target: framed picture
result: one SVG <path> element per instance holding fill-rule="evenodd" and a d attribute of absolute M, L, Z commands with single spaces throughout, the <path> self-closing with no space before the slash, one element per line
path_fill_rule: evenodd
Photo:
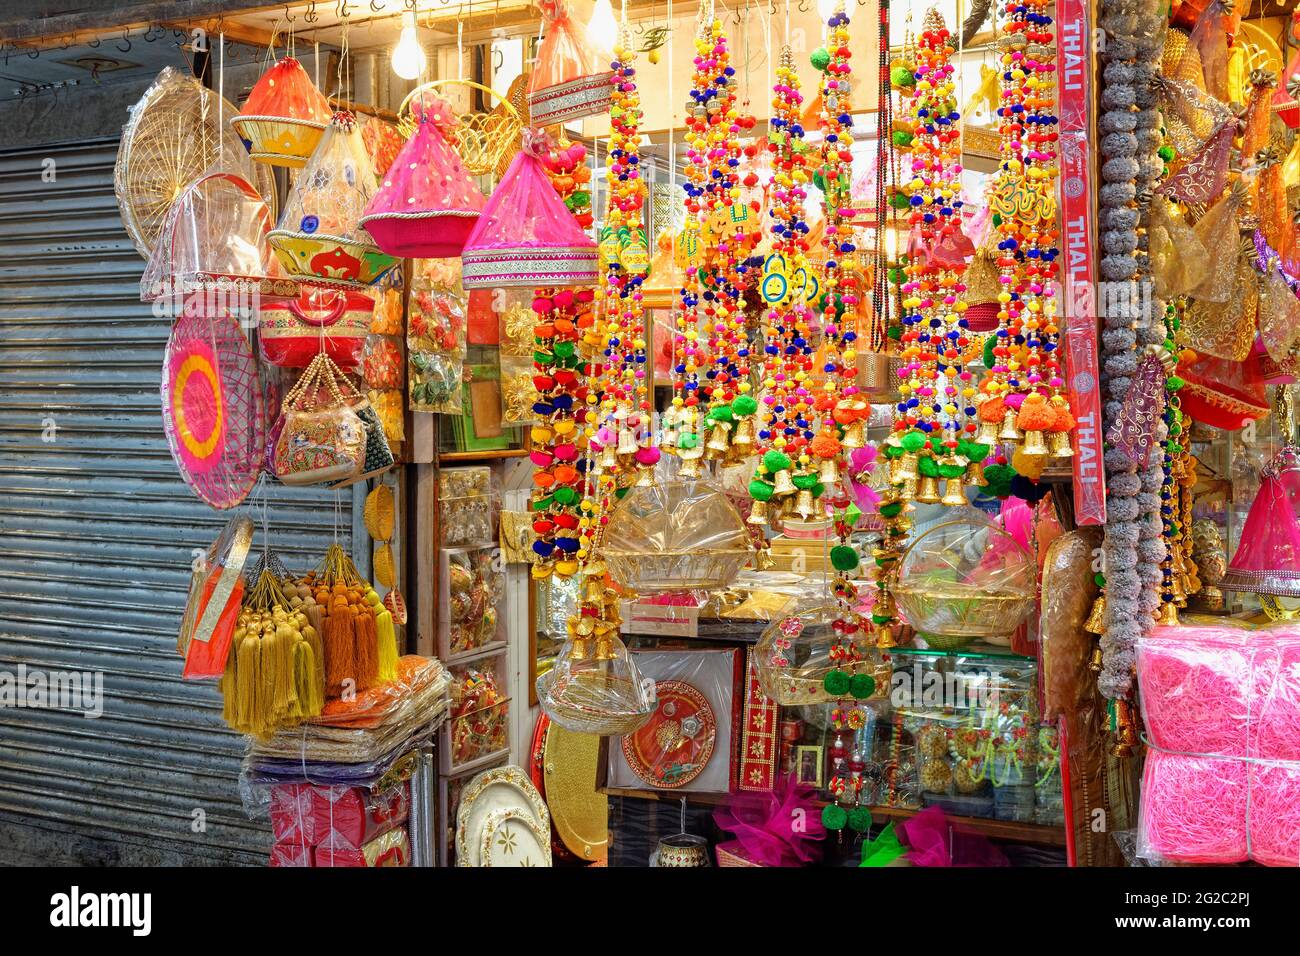
<path fill-rule="evenodd" d="M 798 782 L 810 785 L 820 790 L 823 786 L 823 747 L 814 745 L 801 745 L 796 748 L 795 771 Z"/>

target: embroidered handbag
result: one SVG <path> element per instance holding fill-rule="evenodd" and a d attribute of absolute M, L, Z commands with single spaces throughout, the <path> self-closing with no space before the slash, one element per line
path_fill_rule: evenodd
<path fill-rule="evenodd" d="M 347 481 L 360 473 L 366 455 L 367 428 L 340 389 L 340 378 L 347 385 L 346 378 L 329 357 L 322 353 L 315 358 L 283 401 L 283 425 L 275 446 L 274 471 L 281 482 L 292 485 Z"/>

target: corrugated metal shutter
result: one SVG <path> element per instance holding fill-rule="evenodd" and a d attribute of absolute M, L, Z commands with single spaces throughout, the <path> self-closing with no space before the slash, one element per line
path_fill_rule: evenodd
<path fill-rule="evenodd" d="M 104 674 L 104 714 L 98 719 L 52 710 L 0 708 L 0 837 L 0 856 L 24 860 L 88 856 L 100 862 L 264 862 L 269 835 L 242 813 L 236 785 L 242 742 L 223 727 L 216 688 L 181 682 L 174 643 L 194 549 L 206 549 L 228 517 L 202 505 L 177 477 L 162 430 L 159 393 L 161 358 L 170 327 L 138 299 L 141 261 L 122 228 L 111 184 L 117 143 L 108 141 L 0 154 L 0 670 L 96 670 Z M 334 532 L 335 493 L 276 487 L 269 496 L 271 537 L 290 566 L 301 570 L 318 558 Z M 338 534 L 346 547 L 352 542 L 352 494 L 344 492 Z M 54 159 L 57 182 L 42 182 L 42 161 Z M 195 830 L 195 811 L 203 811 L 207 828 Z"/>

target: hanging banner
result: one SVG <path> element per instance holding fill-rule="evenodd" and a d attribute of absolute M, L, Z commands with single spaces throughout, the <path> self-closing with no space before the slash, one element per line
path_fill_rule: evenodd
<path fill-rule="evenodd" d="M 1060 215 L 1064 269 L 1062 344 L 1065 351 L 1068 397 L 1077 423 L 1072 462 L 1075 521 L 1078 526 L 1104 524 L 1106 516 L 1102 408 L 1099 386 L 1099 357 L 1095 287 L 1094 229 L 1091 205 L 1091 174 L 1087 140 L 1091 112 L 1088 93 L 1091 74 L 1089 56 L 1091 29 L 1087 0 L 1057 0 L 1058 56 L 1057 63 L 1061 174 Z"/>

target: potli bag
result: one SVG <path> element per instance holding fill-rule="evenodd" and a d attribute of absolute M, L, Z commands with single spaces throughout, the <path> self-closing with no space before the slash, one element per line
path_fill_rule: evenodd
<path fill-rule="evenodd" d="M 527 96 L 532 124 L 539 127 L 566 123 L 574 119 L 608 112 L 611 103 L 613 71 L 602 67 L 599 54 L 589 44 L 571 18 L 564 0 L 541 0 L 538 5 L 543 12 L 544 30 Z"/>
<path fill-rule="evenodd" d="M 283 405 L 283 423 L 275 446 L 274 471 L 280 481 L 289 485 L 305 485 L 328 482 L 345 482 L 359 476 L 366 458 L 368 429 L 340 388 L 340 379 L 346 384 L 346 377 L 326 355 L 319 354 L 285 398 Z"/>
<path fill-rule="evenodd" d="M 374 307 L 372 297 L 357 291 L 304 287 L 297 298 L 263 305 L 259 319 L 259 337 L 262 356 L 269 363 L 280 367 L 303 368 L 309 365 L 318 353 L 324 352 L 334 362 L 347 370 L 361 365 Z"/>

